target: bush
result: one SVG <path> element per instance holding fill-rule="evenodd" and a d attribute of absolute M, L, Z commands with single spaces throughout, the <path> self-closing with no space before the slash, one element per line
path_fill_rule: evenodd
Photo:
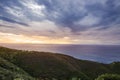
<path fill-rule="evenodd" d="M 104 74 L 100 76 L 96 79 L 94 80 L 120 80 L 120 75 L 116 74 Z"/>

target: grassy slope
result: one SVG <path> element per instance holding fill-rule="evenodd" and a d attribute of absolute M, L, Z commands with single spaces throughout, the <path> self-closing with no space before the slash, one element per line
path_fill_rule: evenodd
<path fill-rule="evenodd" d="M 16 79 L 22 80 L 20 79 L 31 80 L 35 80 L 33 78 L 28 75 L 28 73 L 26 73 L 26 72 L 15 65 L 4 59 L 0 57 L 0 80 L 16 80 L 14 79 L 18 80 Z"/>
<path fill-rule="evenodd" d="M 120 74 L 120 63 L 114 63 L 107 65 L 108 64 L 103 64 L 89 61 L 81 60 L 76 59 L 70 56 L 60 54 L 56 54 L 45 52 L 26 51 L 17 50 L 5 48 L 4 47 L 0 47 L 0 56 L 5 59 L 6 59 L 23 69 L 31 75 L 38 78 L 47 78 L 51 79 L 51 76 L 53 79 L 53 77 L 58 79 L 58 78 L 62 80 L 71 78 L 72 77 L 79 77 L 84 79 L 82 80 L 87 80 L 89 77 L 92 80 L 96 78 L 98 76 L 105 73 L 115 73 Z"/>

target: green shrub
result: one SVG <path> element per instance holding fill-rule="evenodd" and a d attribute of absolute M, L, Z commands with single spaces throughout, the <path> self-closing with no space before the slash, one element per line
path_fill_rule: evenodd
<path fill-rule="evenodd" d="M 116 74 L 104 74 L 100 76 L 96 79 L 94 80 L 120 80 L 120 75 Z"/>

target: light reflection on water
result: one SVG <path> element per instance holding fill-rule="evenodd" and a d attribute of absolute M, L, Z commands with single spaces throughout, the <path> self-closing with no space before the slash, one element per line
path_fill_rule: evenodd
<path fill-rule="evenodd" d="M 59 45 L 55 44 L 57 45 L 53 44 L 55 45 L 51 44 L 0 44 L 0 45 L 11 48 L 26 50 L 28 50 L 33 51 L 31 50 L 37 51 L 52 52 L 65 54 L 73 56 L 80 59 L 89 60 L 100 62 L 105 63 L 110 63 L 114 61 L 120 61 L 120 45 Z"/>

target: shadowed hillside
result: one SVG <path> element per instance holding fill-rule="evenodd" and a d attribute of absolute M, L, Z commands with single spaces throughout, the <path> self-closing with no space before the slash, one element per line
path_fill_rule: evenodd
<path fill-rule="evenodd" d="M 79 79 L 84 80 L 93 80 L 98 77 L 98 76 L 106 73 L 113 74 L 120 74 L 120 64 L 119 62 L 115 62 L 110 64 L 105 64 L 89 61 L 76 59 L 76 58 L 66 55 L 54 53 L 45 52 L 27 51 L 18 50 L 6 48 L 4 47 L 0 47 L 0 62 L 3 61 L 7 62 L 5 63 L 1 63 L 0 67 L 1 67 L 0 69 L 4 69 L 3 68 L 7 69 L 11 71 L 11 66 L 8 66 L 9 65 L 14 65 L 15 67 L 13 68 L 15 72 L 17 72 L 19 74 L 23 74 L 29 76 L 28 74 L 30 74 L 32 77 L 37 78 L 41 80 L 43 79 L 44 80 L 75 80 Z M 8 67 L 3 67 L 3 65 L 8 65 L 6 66 Z M 19 66 L 20 67 L 16 69 L 17 66 Z M 0 70 L 3 72 L 5 71 Z M 19 70 L 20 68 L 20 72 Z M 25 80 L 27 80 L 26 78 Z M 29 80 L 31 80 L 30 78 Z M 32 80 L 34 80 L 33 78 Z"/>
<path fill-rule="evenodd" d="M 29 80 L 36 80 L 33 78 L 27 73 L 26 72 L 15 65 L 4 59 L 0 57 L 0 80 L 24 80 L 22 79 Z"/>

